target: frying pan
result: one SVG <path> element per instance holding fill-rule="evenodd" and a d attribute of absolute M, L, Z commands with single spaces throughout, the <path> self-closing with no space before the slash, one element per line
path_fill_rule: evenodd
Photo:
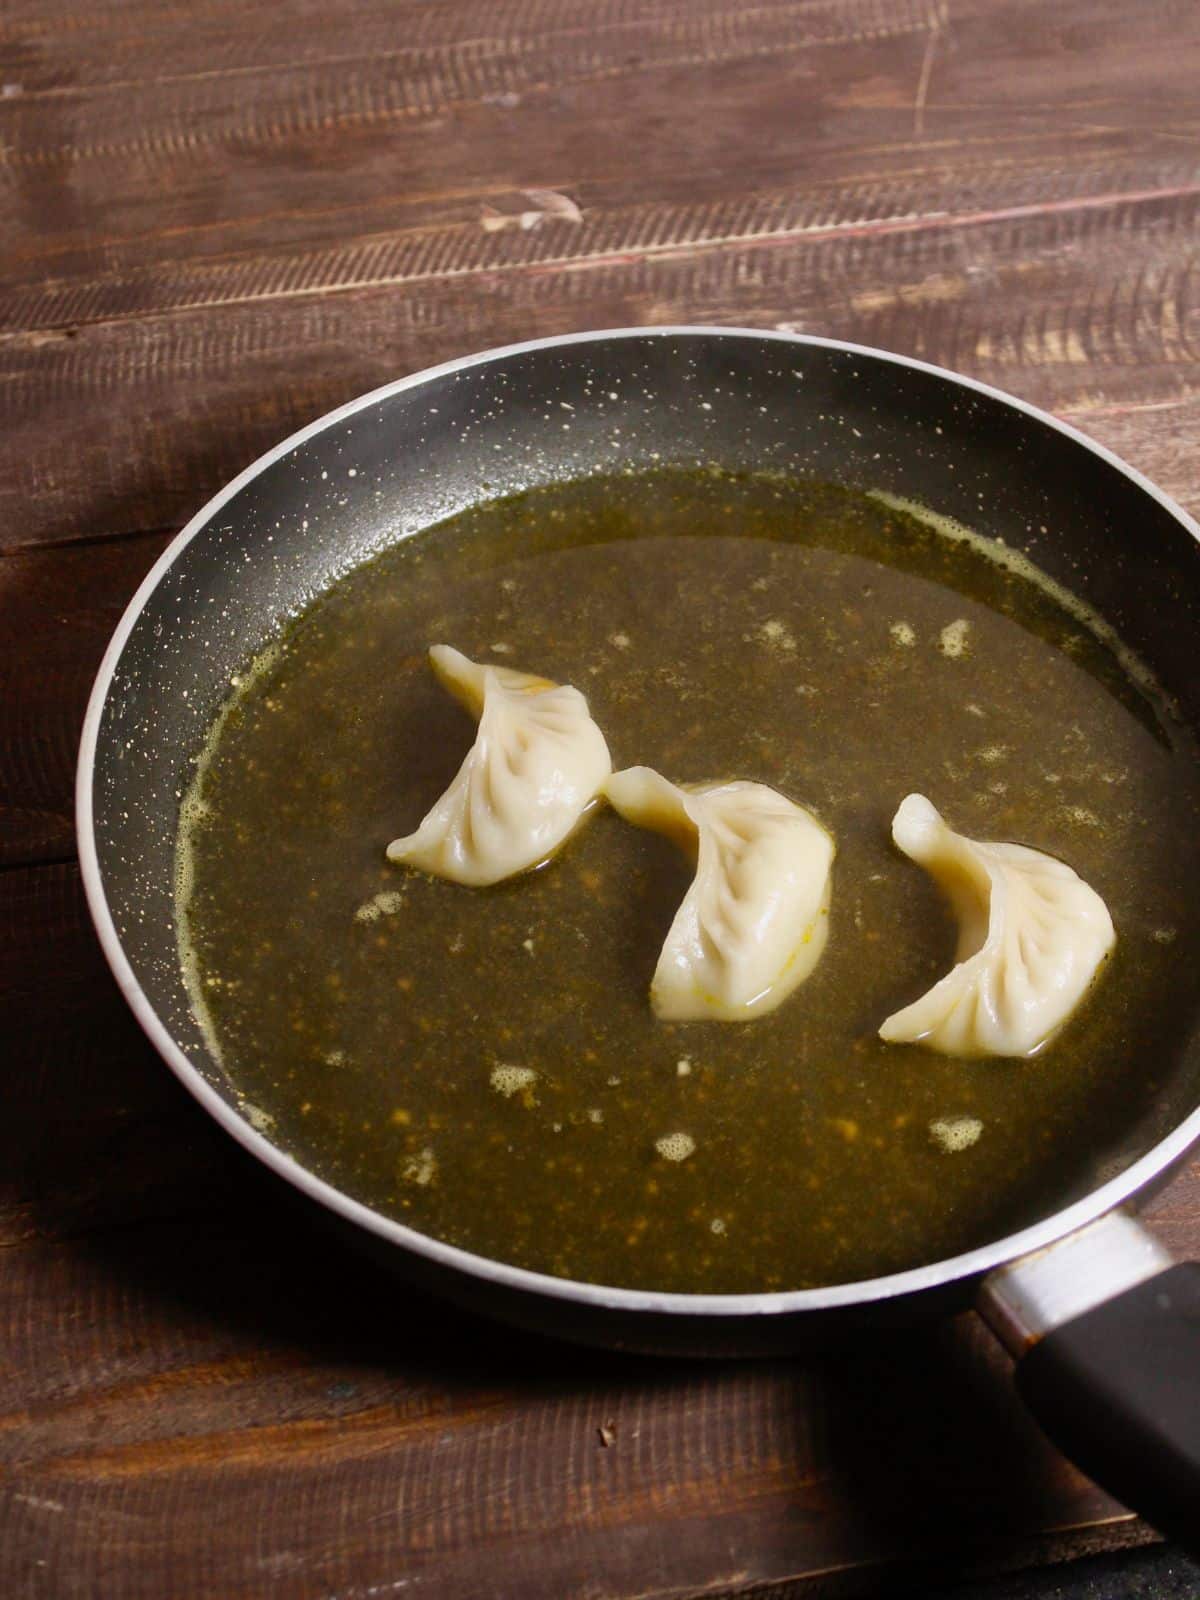
<path fill-rule="evenodd" d="M 1103 615 L 1149 664 L 1192 728 L 1200 728 L 1200 528 L 1145 478 L 1063 423 L 989 387 L 917 361 L 834 341 L 746 330 L 666 327 L 580 334 L 525 343 L 458 360 L 385 386 L 319 419 L 258 460 L 203 508 L 162 555 L 130 604 L 103 659 L 84 722 L 77 788 L 79 850 L 88 903 L 109 964 L 142 1026 L 180 1080 L 234 1138 L 375 1253 L 463 1305 L 550 1333 L 625 1348 L 701 1355 L 781 1351 L 894 1319 L 977 1307 L 1017 1358 L 1018 1386 L 1048 1432 L 1086 1471 L 1172 1536 L 1200 1550 L 1200 1264 L 1177 1264 L 1132 1214 L 1200 1140 L 1200 1036 L 1155 1103 L 1056 1214 L 969 1253 L 880 1279 L 791 1292 L 725 1295 L 659 1293 L 556 1279 L 472 1254 L 422 1235 L 331 1187 L 248 1123 L 190 1013 L 176 952 L 172 867 L 179 794 L 232 676 L 297 611 L 351 567 L 477 500 L 595 471 L 701 462 L 802 475 L 906 497 L 1019 548 Z"/>

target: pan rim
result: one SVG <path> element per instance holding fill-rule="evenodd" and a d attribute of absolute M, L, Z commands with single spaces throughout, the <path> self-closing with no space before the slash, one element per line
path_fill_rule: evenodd
<path fill-rule="evenodd" d="M 392 395 L 465 370 L 536 351 L 624 339 L 681 338 L 725 339 L 826 349 L 923 373 L 1006 405 L 1078 444 L 1132 481 L 1200 544 L 1200 524 L 1141 472 L 1080 430 L 1017 396 L 944 367 L 877 348 L 826 337 L 738 326 L 668 324 L 582 331 L 507 344 L 428 367 L 378 387 L 318 417 L 265 452 L 215 494 L 191 518 L 160 555 L 130 600 L 111 638 L 94 681 L 82 728 L 75 787 L 76 833 L 84 893 L 103 953 L 126 1003 L 168 1067 L 219 1125 L 248 1152 L 310 1199 L 374 1236 L 440 1266 L 498 1288 L 612 1312 L 717 1318 L 774 1317 L 848 1309 L 904 1299 L 980 1279 L 992 1270 L 1044 1249 L 1133 1199 L 1173 1167 L 1200 1138 L 1200 1105 L 1125 1170 L 1047 1218 L 976 1249 L 898 1273 L 823 1287 L 770 1292 L 697 1294 L 632 1288 L 550 1276 L 447 1244 L 380 1213 L 322 1179 L 256 1129 L 212 1087 L 175 1040 L 138 981 L 115 926 L 103 883 L 93 817 L 93 779 L 102 713 L 125 646 L 147 602 L 182 552 L 230 500 L 279 459 L 343 420 Z"/>

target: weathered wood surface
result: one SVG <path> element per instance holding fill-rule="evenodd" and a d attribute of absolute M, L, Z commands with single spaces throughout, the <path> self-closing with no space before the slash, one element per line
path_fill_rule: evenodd
<path fill-rule="evenodd" d="M 706 320 L 815 331 L 905 350 L 988 378 L 1071 418 L 1200 509 L 1197 230 L 1200 207 L 1200 7 L 1182 0 L 778 0 L 747 6 L 720 0 L 287 0 L 266 9 L 223 0 L 36 0 L 0 7 L 0 1206 L 0 1594 L 7 1596 L 521 1596 L 876 1592 L 899 1563 L 922 1582 L 1149 1537 L 1057 1457 L 1020 1415 L 1003 1360 L 971 1318 L 818 1360 L 701 1369 L 603 1358 L 518 1337 L 409 1296 L 324 1246 L 276 1187 L 211 1126 L 153 1055 L 118 997 L 89 930 L 73 858 L 70 769 L 88 685 L 119 612 L 173 528 L 237 469 L 291 428 L 375 383 L 476 347 L 579 327 Z M 1200 1166 L 1158 1201 L 1159 1226 L 1180 1250 L 1200 1249 Z"/>
<path fill-rule="evenodd" d="M 293 6 L 296 24 L 238 22 L 234 6 L 57 8 L 12 22 L 0 54 L 1 228 L 10 248 L 0 295 L 0 373 L 7 423 L 0 441 L 0 537 L 7 546 L 175 524 L 258 450 L 316 413 L 389 377 L 484 344 L 581 327 L 686 319 L 807 328 L 882 344 L 970 370 L 1079 417 L 1170 404 L 1192 423 L 1199 107 L 1194 82 L 1200 8 L 1167 0 L 1051 5 L 1048 0 L 804 0 L 760 6 L 569 0 L 401 7 L 362 6 Z"/>

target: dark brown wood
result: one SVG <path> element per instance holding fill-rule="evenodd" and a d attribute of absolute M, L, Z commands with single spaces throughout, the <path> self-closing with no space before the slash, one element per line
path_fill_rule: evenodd
<path fill-rule="evenodd" d="M 73 783 L 78 736 L 93 679 L 109 639 L 130 596 L 166 542 L 166 535 L 148 535 L 58 549 L 31 550 L 6 556 L 0 563 L 0 745 L 5 755 L 0 774 L 0 867 L 72 857 L 74 852 Z"/>
<path fill-rule="evenodd" d="M 880 344 L 980 375 L 1067 416 L 1200 508 L 1197 288 L 1200 9 L 1184 0 L 851 0 L 443 0 L 287 0 L 266 9 L 228 0 L 36 0 L 0 14 L 0 1272 L 0 1595 L 18 1597 L 367 1596 L 673 1596 L 876 1592 L 900 1569 L 914 1585 L 1151 1538 L 1059 1459 L 1020 1414 L 1004 1360 L 972 1318 L 831 1356 L 747 1367 L 637 1363 L 541 1344 L 423 1301 L 352 1261 L 195 1107 L 142 1038 L 105 968 L 87 921 L 73 856 L 71 770 L 88 685 L 118 614 L 173 528 L 254 455 L 321 411 L 393 376 L 491 343 L 590 326 L 708 320 L 819 332 Z M 1156 1202 L 1156 1225 L 1179 1251 L 1200 1249 L 1200 1165 Z"/>
<path fill-rule="evenodd" d="M 294 296 L 90 324 L 66 333 L 18 335 L 0 343 L 0 382 L 16 414 L 0 440 L 0 549 L 180 522 L 256 454 L 316 414 L 394 376 L 482 345 L 578 328 L 683 319 L 759 325 L 851 337 L 956 367 L 1020 392 L 1104 436 L 1109 414 L 1145 411 L 1146 458 L 1134 457 L 1155 472 L 1154 440 L 1196 417 L 1189 277 L 1166 263 L 1193 235 L 1200 199 L 1176 197 L 968 222 L 960 229 L 906 223 L 819 240 L 788 237 L 649 256 L 637 253 L 566 268 L 545 264 L 515 272 L 449 277 L 410 292 L 399 286 Z M 1185 495 L 1191 483 L 1170 458 L 1165 485 Z"/>
<path fill-rule="evenodd" d="M 1200 203 L 1191 51 L 1200 40 L 1200 10 L 1159 0 L 1136 7 L 1046 6 L 1022 0 L 979 0 L 964 6 L 800 0 L 747 10 L 704 4 L 513 4 L 497 7 L 365 8 L 350 36 L 337 6 L 248 46 L 222 8 L 144 18 L 116 7 L 58 35 L 48 22 L 14 29 L 5 58 L 14 91 L 0 102 L 9 176 L 0 209 L 16 247 L 0 290 L 0 547 L 176 523 L 259 450 L 318 412 L 385 379 L 480 345 L 585 326 L 685 318 L 803 328 L 880 343 L 971 371 L 1085 418 L 1101 407 L 1191 402 L 1195 304 L 1187 253 Z"/>
<path fill-rule="evenodd" d="M 245 1203 L 245 1185 L 254 1167 L 210 1123 L 171 1076 L 143 1036 L 109 975 L 91 929 L 75 864 L 0 871 L 0 1035 L 4 1040 L 4 1114 L 0 1122 L 0 1247 L 180 1214 L 202 1214 Z"/>
<path fill-rule="evenodd" d="M 781 1580 L 807 1562 L 824 1568 L 923 1560 L 945 1575 L 1002 1551 L 1019 1554 L 1030 1530 L 1103 1523 L 1116 1510 L 1054 1457 L 1013 1403 L 1004 1362 L 973 1319 L 893 1338 L 877 1348 L 787 1363 L 682 1369 L 585 1355 L 486 1327 L 396 1290 L 286 1230 L 289 1217 L 267 1198 L 251 1217 L 104 1232 L 13 1252 L 7 1273 L 14 1298 L 52 1297 L 62 1329 L 51 1352 L 32 1338 L 15 1339 L 0 1408 L 0 1446 L 10 1497 L 9 1577 L 52 1538 L 82 1592 L 135 1549 L 123 1592 L 133 1595 L 257 1595 L 271 1577 L 287 1575 L 297 1594 L 359 1593 L 354 1575 L 365 1570 L 466 1595 L 489 1573 L 488 1594 L 679 1594 Z M 176 1516 L 167 1538 L 157 1519 L 193 1504 L 197 1514 Z"/>

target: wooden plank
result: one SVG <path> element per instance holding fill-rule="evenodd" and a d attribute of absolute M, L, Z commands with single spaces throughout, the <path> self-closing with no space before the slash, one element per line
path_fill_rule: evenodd
<path fill-rule="evenodd" d="M 65 858 L 74 854 L 73 784 L 78 735 L 93 677 L 123 608 L 166 541 L 165 534 L 17 554 L 0 559 L 0 747 L 6 754 L 0 773 L 0 867 Z"/>
<path fill-rule="evenodd" d="M 1071 196 L 1090 180 L 1127 193 L 1195 183 L 1192 149 L 1198 124 L 1184 33 L 1169 56 L 1135 20 L 1105 36 L 1102 54 L 1086 66 L 1108 76 L 1116 98 L 1102 120 L 1095 116 L 1094 79 L 1039 34 L 1024 48 L 997 27 L 996 9 L 929 35 L 928 12 L 895 38 L 870 32 L 837 46 L 824 39 L 811 5 L 786 16 L 790 54 L 781 64 L 769 20 L 782 8 L 741 8 L 754 48 L 734 61 L 715 56 L 690 69 L 658 65 L 653 50 L 636 57 L 635 77 L 603 76 L 582 91 L 558 80 L 560 54 L 553 38 L 541 65 L 522 39 L 519 60 L 537 76 L 529 86 L 373 127 L 358 117 L 315 116 L 312 85 L 271 76 L 271 93 L 285 95 L 279 128 L 257 139 L 252 124 L 267 113 L 244 64 L 228 79 L 203 71 L 195 79 L 208 97 L 221 88 L 241 126 L 229 138 L 204 141 L 202 118 L 188 117 L 186 139 L 155 123 L 180 116 L 178 86 L 169 74 L 156 76 L 136 120 L 119 92 L 121 126 L 169 146 L 152 159 L 90 156 L 86 98 L 63 87 L 0 99 L 0 126 L 12 182 L 0 191 L 0 223 L 11 241 L 0 327 L 62 326 L 80 318 L 262 294 L 297 284 L 355 284 L 383 252 L 461 269 L 524 258 L 519 214 L 538 212 L 522 191 L 565 188 L 582 209 L 589 234 L 619 252 L 625 235 L 645 229 L 650 207 L 657 237 L 671 238 L 673 214 L 686 239 L 693 212 L 759 195 L 808 196 L 814 221 L 871 218 L 894 187 L 900 215 L 999 203 L 1016 182 L 1027 199 Z M 679 114 L 678 98 L 685 82 L 706 104 L 702 120 Z M 383 52 L 377 69 L 401 86 L 410 79 Z M 355 68 L 342 62 L 322 71 L 352 76 Z M 263 53 L 258 36 L 242 53 Z M 221 47 L 237 48 L 237 28 Z"/>
<path fill-rule="evenodd" d="M 1042 149 L 970 149 L 952 170 L 940 162 L 892 173 L 874 163 L 866 172 L 774 187 L 751 182 L 762 162 L 747 162 L 735 193 L 682 183 L 677 194 L 623 199 L 612 182 L 572 181 L 569 194 L 550 188 L 480 190 L 444 206 L 421 201 L 418 213 L 371 231 L 370 216 L 339 214 L 337 237 L 306 248 L 287 247 L 276 233 L 269 248 L 228 255 L 191 250 L 185 260 L 158 260 L 139 243 L 137 264 L 123 265 L 114 249 L 104 270 L 15 284 L 0 294 L 0 329 L 37 333 L 158 312 L 303 296 L 375 285 L 417 290 L 444 280 L 565 267 L 603 267 L 615 262 L 663 260 L 739 243 L 786 245 L 852 238 L 902 236 L 1048 214 L 1059 217 L 1136 204 L 1182 202 L 1176 226 L 1184 234 L 1200 197 L 1200 176 L 1193 162 L 1150 141 L 1121 155 L 1090 139 L 1071 151 L 1069 159 L 1048 170 Z"/>
<path fill-rule="evenodd" d="M 580 327 L 688 319 L 785 327 L 863 340 L 970 371 L 1060 410 L 1190 402 L 1196 387 L 1191 353 L 1198 308 L 1187 260 L 1200 194 L 1057 205 L 877 229 L 849 225 L 821 238 L 698 240 L 678 252 L 632 251 L 627 256 L 439 280 L 400 294 L 390 285 L 319 296 L 302 295 L 10 338 L 0 344 L 0 395 L 7 424 L 0 436 L 0 548 L 176 523 L 252 457 L 311 416 L 393 376 L 481 345 Z"/>
<path fill-rule="evenodd" d="M 593 1355 L 491 1327 L 424 1301 L 301 1233 L 288 1236 L 269 1202 L 233 1222 L 154 1226 L 7 1252 L 0 1311 L 9 1365 L 0 1393 L 5 1539 L 0 1547 L 0 1585 L 21 1594 L 43 1560 L 43 1593 L 112 1597 L 296 1595 L 364 1596 L 431 1582 L 440 1596 L 487 1594 L 505 1597 L 677 1595 L 737 1591 L 807 1575 L 923 1561 L 944 1580 L 989 1560 L 1010 1559 L 1055 1528 L 1117 1544 L 1145 1536 L 1050 1450 L 1014 1402 L 1006 1360 L 972 1317 L 831 1354 L 749 1365 L 680 1366 Z M 30 1310 L 52 1304 L 56 1320 L 29 1331 Z"/>
<path fill-rule="evenodd" d="M 923 0 L 781 0 L 742 8 L 723 0 L 686 4 L 573 3 L 548 6 L 509 0 L 439 15 L 440 8 L 400 11 L 332 6 L 325 18 L 310 18 L 299 51 L 293 29 L 265 28 L 253 17 L 200 19 L 165 37 L 153 30 L 130 55 L 119 36 L 98 60 L 93 41 L 72 37 L 14 42 L 6 67 L 20 87 L 2 106 L 10 162 L 17 167 L 52 165 L 67 155 L 75 162 L 161 161 L 233 142 L 246 149 L 288 143 L 298 135 L 440 117 L 457 106 L 521 94 L 536 86 L 554 88 L 684 66 L 707 70 L 765 53 L 782 56 L 834 45 L 927 31 L 931 14 Z"/>
<path fill-rule="evenodd" d="M 284 116 L 287 156 L 254 161 L 251 129 L 239 130 L 237 182 L 231 185 L 227 147 L 205 154 L 197 116 L 188 116 L 188 138 L 154 131 L 155 114 L 180 117 L 179 79 L 220 87 L 240 116 L 262 116 L 262 96 L 244 74 L 270 73 L 273 92 L 286 93 L 271 52 L 297 49 L 286 30 L 254 31 L 228 81 L 203 53 L 213 29 L 188 27 L 175 75 L 156 68 L 149 87 L 155 102 L 131 118 L 126 77 L 116 94 L 123 126 L 179 149 L 159 162 L 113 158 L 111 174 L 92 171 L 77 102 L 95 92 L 96 66 L 70 63 L 71 34 L 53 42 L 50 87 L 15 80 L 0 107 L 12 184 L 0 204 L 14 246 L 0 327 L 62 326 L 81 318 L 367 281 L 370 272 L 420 262 L 444 272 L 518 263 L 538 244 L 500 225 L 481 231 L 485 204 L 504 209 L 490 224 L 538 213 L 521 189 L 569 185 L 594 237 L 582 255 L 635 249 L 644 234 L 685 243 L 715 203 L 732 213 L 747 196 L 796 210 L 809 195 L 807 227 L 875 217 L 893 199 L 898 215 L 963 210 L 968 199 L 1002 206 L 1014 179 L 1023 182 L 1025 203 L 1075 194 L 1091 178 L 1112 192 L 1150 192 L 1196 183 L 1190 155 L 1197 122 L 1182 18 L 1175 16 L 1174 51 L 1163 53 L 1160 34 L 1174 8 L 1152 5 L 1101 36 L 1099 53 L 1061 52 L 1053 36 L 1020 34 L 1020 4 L 988 5 L 974 18 L 958 7 L 952 27 L 936 9 L 888 8 L 901 33 L 892 38 L 860 0 L 741 8 L 732 34 L 710 4 L 686 12 L 714 32 L 714 50 L 702 60 L 705 118 L 680 117 L 674 103 L 682 74 L 657 67 L 652 49 L 631 59 L 647 80 L 636 87 L 603 76 L 587 94 L 586 138 L 570 135 L 572 109 L 553 76 L 561 63 L 554 27 L 572 42 L 604 36 L 601 20 L 566 7 L 544 15 L 549 66 L 535 62 L 540 33 L 521 38 L 519 58 L 535 71 L 532 92 L 503 91 L 425 123 L 404 120 L 385 140 L 367 138 L 361 118 L 322 117 L 309 142 L 301 125 L 321 100 L 306 90 Z M 673 49 L 681 14 L 644 8 L 638 19 Z M 782 24 L 791 47 L 819 46 L 819 58 L 780 69 L 775 31 Z M 345 56 L 345 23 L 335 12 L 328 21 L 339 48 L 328 70 L 351 73 L 360 56 Z M 1105 73 L 1116 100 L 1101 123 L 1092 115 L 1095 72 Z M 744 27 L 753 45 L 744 61 L 726 63 L 721 51 Z M 372 57 L 397 85 L 409 81 L 378 41 Z M 222 59 L 239 44 L 225 19 L 216 36 Z M 372 19 L 363 42 L 397 26 L 395 18 Z M 936 59 L 940 94 L 930 103 L 929 80 Z M 456 46 L 480 54 L 466 17 L 467 37 Z M 175 262 L 182 281 L 153 269 Z M 833 25 L 851 41 L 831 49 Z M 628 20 L 620 4 L 612 24 L 618 33 Z M 127 73 L 119 47 L 111 70 Z"/>
<path fill-rule="evenodd" d="M 1111 403 L 1100 397 L 1093 401 L 1086 398 L 1061 408 L 1060 415 L 1142 470 L 1195 516 L 1200 515 L 1200 475 L 1197 470 L 1196 441 L 1200 434 L 1200 396 Z"/>
<path fill-rule="evenodd" d="M 208 1120 L 164 1066 L 135 1023 L 105 965 L 85 908 L 77 867 L 66 863 L 0 872 L 0 1082 L 5 1114 L 0 1119 L 0 1248 L 31 1238 L 57 1238 L 146 1218 L 215 1213 L 237 1201 L 244 1204 L 253 1189 L 254 1164 Z"/>
<path fill-rule="evenodd" d="M 1196 117 L 1186 47 L 1200 12 L 1165 3 L 1104 16 L 1077 0 L 1032 32 L 1022 0 L 981 0 L 953 11 L 887 7 L 887 27 L 863 0 L 743 8 L 733 24 L 719 8 L 618 2 L 599 34 L 650 30 L 635 84 L 601 76 L 581 100 L 542 63 L 528 92 L 507 89 L 428 122 L 403 118 L 377 139 L 360 119 L 320 116 L 307 133 L 288 110 L 284 145 L 205 144 L 201 112 L 188 101 L 196 137 L 177 140 L 161 118 L 182 116 L 175 77 L 194 74 L 197 94 L 224 93 L 239 115 L 263 115 L 241 69 L 280 65 L 290 50 L 337 78 L 400 24 L 390 11 L 368 7 L 347 56 L 345 13 L 305 14 L 303 30 L 265 30 L 212 2 L 197 17 L 106 9 L 13 30 L 4 67 L 17 91 L 0 100 L 14 248 L 0 311 L 11 333 L 0 345 L 0 546 L 175 523 L 260 448 L 325 407 L 399 372 L 490 342 L 590 325 L 681 317 L 797 326 L 915 351 L 1073 408 L 1186 401 L 1197 310 L 1189 261 L 1197 214 Z M 402 49 L 480 51 L 488 41 L 520 39 L 523 62 L 589 35 L 577 0 L 512 0 L 512 6 L 405 10 Z M 163 149 L 161 159 L 84 159 L 104 131 L 78 119 L 97 96 Z M 680 28 L 706 27 L 712 50 L 683 68 L 668 65 Z M 779 59 L 778 28 L 819 47 L 819 63 Z M 130 117 L 127 87 L 136 81 L 155 93 L 160 122 Z M 580 220 L 549 214 L 539 185 L 579 205 Z M 678 106 L 702 93 L 706 117 L 679 116 Z M 295 88 L 304 116 L 325 102 Z M 96 65 L 95 29 L 113 42 Z"/>

